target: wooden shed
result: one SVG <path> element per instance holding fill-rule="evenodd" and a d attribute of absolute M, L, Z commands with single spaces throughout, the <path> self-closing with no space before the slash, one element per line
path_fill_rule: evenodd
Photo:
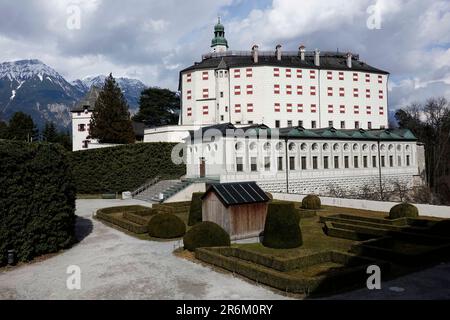
<path fill-rule="evenodd" d="M 263 190 L 254 182 L 239 182 L 237 183 L 213 184 L 208 189 L 202 198 L 202 215 L 203 221 L 210 221 L 216 223 L 229 233 L 232 240 L 249 238 L 258 236 L 264 229 L 268 206 L 269 198 Z"/>

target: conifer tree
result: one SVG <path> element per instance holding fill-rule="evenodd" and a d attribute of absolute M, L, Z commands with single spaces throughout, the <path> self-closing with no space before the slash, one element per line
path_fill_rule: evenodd
<path fill-rule="evenodd" d="M 10 121 L 9 120 L 9 125 L 7 131 L 7 138 L 11 140 L 27 141 L 28 142 L 37 141 L 39 136 L 39 132 L 30 116 L 22 112 L 16 112 L 12 117 Z"/>
<path fill-rule="evenodd" d="M 59 142 L 58 139 L 58 133 L 55 126 L 53 122 L 47 122 L 42 133 L 42 139 L 47 142 L 54 143 Z"/>
<path fill-rule="evenodd" d="M 120 88 L 111 73 L 110 76 L 106 79 L 103 87 L 96 102 L 90 125 L 90 137 L 94 139 L 98 139 L 100 143 L 127 144 L 135 142 L 135 137 L 130 117 L 129 108 L 127 103 Z"/>

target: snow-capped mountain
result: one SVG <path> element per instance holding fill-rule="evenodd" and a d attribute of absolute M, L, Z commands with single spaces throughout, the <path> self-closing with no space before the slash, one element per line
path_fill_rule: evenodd
<path fill-rule="evenodd" d="M 9 120 L 12 115 L 16 112 L 21 111 L 30 115 L 38 127 L 43 127 L 47 121 L 52 121 L 60 128 L 69 128 L 71 123 L 71 116 L 70 111 L 73 107 L 88 91 L 92 85 L 102 87 L 106 76 L 89 77 L 81 80 L 77 80 L 70 83 L 56 71 L 39 60 L 20 60 L 20 61 L 0 63 L 0 120 Z M 130 112 L 135 113 L 138 107 L 138 102 L 141 91 L 145 88 L 144 84 L 138 80 L 123 78 L 119 78 L 117 81 L 122 90 L 130 106 Z"/>

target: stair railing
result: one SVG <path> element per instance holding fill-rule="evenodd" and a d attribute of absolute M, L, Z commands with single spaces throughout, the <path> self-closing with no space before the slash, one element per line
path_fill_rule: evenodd
<path fill-rule="evenodd" d="M 144 184 L 132 192 L 131 193 L 132 197 L 134 197 L 146 190 L 150 187 L 154 185 L 160 181 L 160 176 L 158 176 L 148 181 Z"/>

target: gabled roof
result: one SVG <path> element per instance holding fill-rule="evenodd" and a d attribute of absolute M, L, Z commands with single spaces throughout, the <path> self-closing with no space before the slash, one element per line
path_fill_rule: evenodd
<path fill-rule="evenodd" d="M 235 183 L 212 184 L 206 192 L 202 197 L 202 200 L 206 198 L 206 197 L 210 192 L 214 192 L 223 204 L 224 206 L 228 207 L 234 205 L 250 204 L 257 203 L 261 203 L 268 202 L 270 199 L 262 189 L 254 182 L 239 182 Z"/>

